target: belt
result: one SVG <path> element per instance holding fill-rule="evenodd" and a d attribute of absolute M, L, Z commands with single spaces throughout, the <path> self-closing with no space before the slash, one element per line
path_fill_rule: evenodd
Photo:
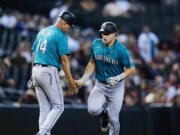
<path fill-rule="evenodd" d="M 50 65 L 42 64 L 35 63 L 34 66 L 45 67 L 47 67 L 56 68 L 59 72 L 60 70 L 61 69 L 54 66 Z"/>
<path fill-rule="evenodd" d="M 98 82 L 103 84 L 108 85 L 108 83 L 104 81 L 98 81 Z"/>
<path fill-rule="evenodd" d="M 41 64 L 34 64 L 34 66 L 36 66 L 47 67 L 51 65 Z"/>

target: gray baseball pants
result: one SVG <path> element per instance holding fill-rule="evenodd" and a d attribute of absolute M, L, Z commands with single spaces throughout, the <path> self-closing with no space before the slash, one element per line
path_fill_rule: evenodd
<path fill-rule="evenodd" d="M 62 87 L 60 81 L 57 68 L 52 66 L 44 67 L 40 66 L 42 65 L 37 65 L 35 66 L 34 66 L 32 71 L 33 85 L 35 85 L 35 88 L 39 104 L 40 109 L 39 120 L 39 133 L 42 135 L 46 135 L 44 134 L 50 135 L 50 132 L 52 128 L 57 121 L 60 116 L 64 110 L 64 103 Z"/>
<path fill-rule="evenodd" d="M 115 86 L 111 86 L 101 83 L 97 81 L 93 89 L 90 94 L 89 98 L 88 99 L 88 112 L 93 115 L 99 115 L 102 113 L 102 109 L 105 107 L 109 108 L 108 115 L 110 123 L 110 126 L 109 135 L 119 135 L 120 130 L 119 115 L 122 105 L 124 97 L 124 92 L 125 82 L 124 80 L 119 83 L 119 84 Z"/>

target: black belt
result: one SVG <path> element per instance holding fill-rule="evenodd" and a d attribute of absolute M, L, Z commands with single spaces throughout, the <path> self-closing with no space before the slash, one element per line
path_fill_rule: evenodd
<path fill-rule="evenodd" d="M 102 81 L 97 81 L 106 85 L 108 85 L 108 82 Z"/>
<path fill-rule="evenodd" d="M 50 65 L 42 64 L 34 64 L 36 67 L 36 65 L 39 66 L 44 67 L 48 67 Z"/>
<path fill-rule="evenodd" d="M 35 66 L 48 67 L 50 67 L 52 65 L 41 64 L 35 63 L 34 66 Z M 51 67 L 53 67 L 57 68 L 58 71 L 60 71 L 60 68 L 58 68 L 54 66 Z"/>

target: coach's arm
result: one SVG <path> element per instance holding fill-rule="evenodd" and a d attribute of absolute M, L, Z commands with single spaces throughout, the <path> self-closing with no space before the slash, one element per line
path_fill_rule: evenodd
<path fill-rule="evenodd" d="M 62 67 L 66 77 L 70 84 L 71 89 L 70 87 L 72 93 L 77 93 L 78 91 L 78 89 L 77 89 L 75 80 L 72 78 L 72 75 L 70 69 L 69 57 L 66 55 L 64 55 L 60 57 L 61 63 L 62 63 Z"/>

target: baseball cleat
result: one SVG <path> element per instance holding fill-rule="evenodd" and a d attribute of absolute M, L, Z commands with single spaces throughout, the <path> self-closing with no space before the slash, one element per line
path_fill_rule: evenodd
<path fill-rule="evenodd" d="M 107 132 L 109 128 L 109 120 L 107 115 L 105 115 L 101 117 L 101 131 L 103 132 Z"/>

